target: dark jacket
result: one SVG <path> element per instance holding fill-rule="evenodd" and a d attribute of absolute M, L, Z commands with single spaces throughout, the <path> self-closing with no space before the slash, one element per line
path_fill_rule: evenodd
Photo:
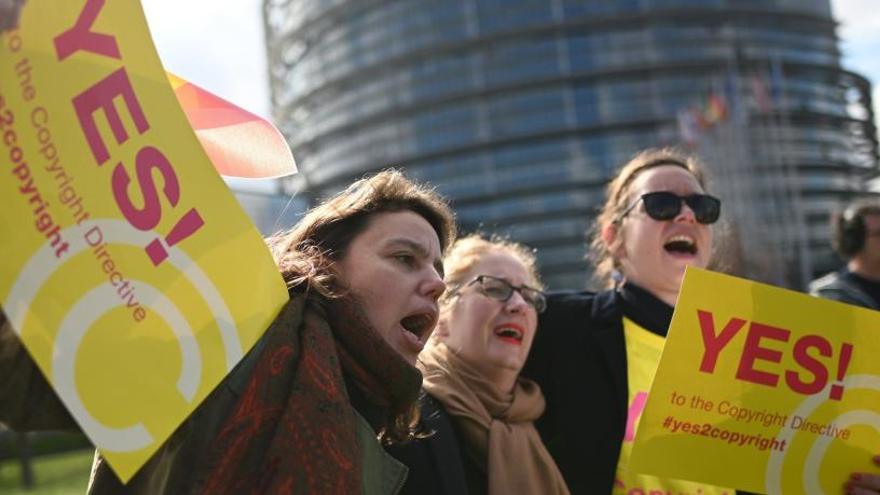
<path fill-rule="evenodd" d="M 665 336 L 673 309 L 642 289 L 630 285 L 624 288 L 625 296 L 614 290 L 595 293 L 585 291 L 549 293 L 547 310 L 540 316 L 537 334 L 523 375 L 538 381 L 548 403 L 545 412 L 536 425 L 547 447 L 560 469 L 573 495 L 611 494 L 621 447 L 625 435 L 628 407 L 627 355 L 623 327 L 624 314 L 648 331 Z"/>
<path fill-rule="evenodd" d="M 625 433 L 628 394 L 626 353 L 622 324 L 623 313 L 619 294 L 612 290 L 596 294 L 588 292 L 550 293 L 547 310 L 540 316 L 537 334 L 523 374 L 539 383 L 547 403 L 545 414 L 535 423 L 548 449 L 559 467 L 572 494 L 611 494 L 621 446 Z"/>
<path fill-rule="evenodd" d="M 867 293 L 854 281 L 846 277 L 842 276 L 841 272 L 835 271 L 813 281 L 809 285 L 809 293 L 815 296 L 876 310 L 880 310 L 880 303 L 873 298 Z"/>
<path fill-rule="evenodd" d="M 426 393 L 421 400 L 421 418 L 424 430 L 431 435 L 402 445 L 393 445 L 386 448 L 390 454 L 410 469 L 406 481 L 400 495 L 463 495 L 485 493 L 485 488 L 481 491 L 469 488 L 471 476 L 466 475 L 466 468 L 463 462 L 462 451 L 459 446 L 458 437 L 449 415 L 441 403 Z M 486 474 L 482 473 L 482 486 L 487 484 Z"/>
<path fill-rule="evenodd" d="M 101 457 L 97 457 L 88 489 L 88 494 L 171 494 L 188 493 L 192 484 L 193 470 L 196 461 L 205 454 L 211 442 L 240 396 L 260 354 L 261 340 L 181 425 L 127 484 L 123 486 Z M 4 323 L 0 329 L 0 421 L 18 430 L 77 428 L 71 417 L 21 344 L 8 324 Z M 396 494 L 404 483 L 407 468 L 386 453 L 376 438 L 376 432 L 357 410 L 351 408 L 356 421 L 356 431 L 361 457 L 364 494 Z M 266 333 L 285 330 L 299 325 L 302 320 L 303 301 L 299 298 L 291 300 Z"/>

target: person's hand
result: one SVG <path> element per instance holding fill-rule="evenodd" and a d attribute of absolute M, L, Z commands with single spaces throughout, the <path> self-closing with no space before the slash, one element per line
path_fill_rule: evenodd
<path fill-rule="evenodd" d="M 0 32 L 8 30 L 17 27 L 22 7 L 24 6 L 25 0 L 0 0 Z"/>
<path fill-rule="evenodd" d="M 848 495 L 876 495 L 880 494 L 880 474 L 859 472 L 851 474 L 849 479 L 844 486 L 844 492 Z M 880 466 L 880 455 L 873 458 L 874 463 Z"/>

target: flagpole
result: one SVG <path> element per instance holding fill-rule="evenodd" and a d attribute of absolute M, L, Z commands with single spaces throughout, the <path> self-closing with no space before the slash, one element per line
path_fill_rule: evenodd
<path fill-rule="evenodd" d="M 783 168 L 790 187 L 792 206 L 796 228 L 800 275 L 800 287 L 805 287 L 812 277 L 812 262 L 808 247 L 809 238 L 802 204 L 802 187 L 798 180 L 797 165 L 791 161 L 790 147 L 792 138 L 790 114 L 784 70 L 779 54 L 773 54 L 771 69 L 774 73 L 780 87 L 781 111 L 779 115 L 782 125 L 782 132 Z"/>

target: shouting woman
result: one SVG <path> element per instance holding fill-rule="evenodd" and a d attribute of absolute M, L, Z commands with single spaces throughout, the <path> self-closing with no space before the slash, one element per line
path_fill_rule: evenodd
<path fill-rule="evenodd" d="M 410 181 L 397 172 L 387 171 L 357 182 L 308 213 L 291 231 L 275 236 L 269 243 L 291 297 L 257 344 L 125 486 L 97 455 L 88 491 L 93 494 L 270 493 L 307 493 L 312 494 L 395 493 L 403 484 L 407 469 L 385 452 L 382 443 L 404 442 L 413 436 L 421 378 L 414 362 L 439 318 L 438 300 L 444 291 L 442 254 L 455 238 L 454 217 L 444 201 L 433 192 Z M 75 424 L 5 321 L 0 333 L 0 420 L 16 429 L 72 428 Z"/>

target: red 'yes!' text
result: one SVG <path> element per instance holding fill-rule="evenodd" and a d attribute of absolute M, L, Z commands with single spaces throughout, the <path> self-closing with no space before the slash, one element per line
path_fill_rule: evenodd
<path fill-rule="evenodd" d="M 106 118 L 116 144 L 121 145 L 129 139 L 129 130 L 124 126 L 119 111 L 124 108 L 133 123 L 137 133 L 143 135 L 151 128 L 124 67 L 120 67 L 74 97 L 72 101 L 81 127 L 97 165 L 102 167 L 112 156 L 96 124 L 96 113 L 100 111 Z M 135 184 L 143 203 L 140 207 L 132 199 L 130 186 L 133 178 L 120 159 L 111 172 L 111 189 L 119 210 L 132 227 L 142 231 L 150 231 L 160 223 L 163 212 L 154 173 L 158 172 L 162 179 L 161 193 L 172 207 L 178 206 L 181 196 L 181 189 L 174 167 L 162 151 L 153 146 L 144 145 L 134 155 Z M 92 27 L 104 5 L 104 0 L 87 0 L 74 26 L 54 39 L 56 55 L 60 62 L 80 51 L 122 61 L 122 56 L 115 39 L 112 35 L 91 31 Z M 205 224 L 195 207 L 181 215 L 164 240 L 166 245 L 171 246 L 191 236 Z M 169 255 L 161 239 L 155 238 L 144 249 L 154 265 L 162 263 Z M 122 107 L 117 107 L 114 101 L 121 96 Z"/>
<path fill-rule="evenodd" d="M 803 335 L 792 343 L 790 330 L 753 321 L 749 322 L 739 318 L 731 318 L 718 332 L 713 313 L 698 309 L 697 314 L 701 332 L 704 351 L 699 368 L 701 372 L 714 373 L 720 355 L 736 335 L 748 324 L 743 351 L 740 357 L 735 379 L 775 387 L 780 383 L 780 378 L 784 376 L 783 383 L 794 392 L 805 395 L 813 395 L 824 390 L 829 381 L 830 374 L 827 365 L 835 363 L 835 378 L 837 382 L 843 381 L 852 356 L 853 344 L 843 343 L 835 356 L 835 349 L 827 339 L 818 335 Z M 778 372 L 768 371 L 766 364 L 760 369 L 756 366 L 759 362 L 780 363 L 785 352 L 791 352 L 794 361 L 801 369 L 785 369 Z M 830 387 L 829 397 L 834 400 L 841 400 L 844 390 L 843 383 L 836 383 Z"/>

